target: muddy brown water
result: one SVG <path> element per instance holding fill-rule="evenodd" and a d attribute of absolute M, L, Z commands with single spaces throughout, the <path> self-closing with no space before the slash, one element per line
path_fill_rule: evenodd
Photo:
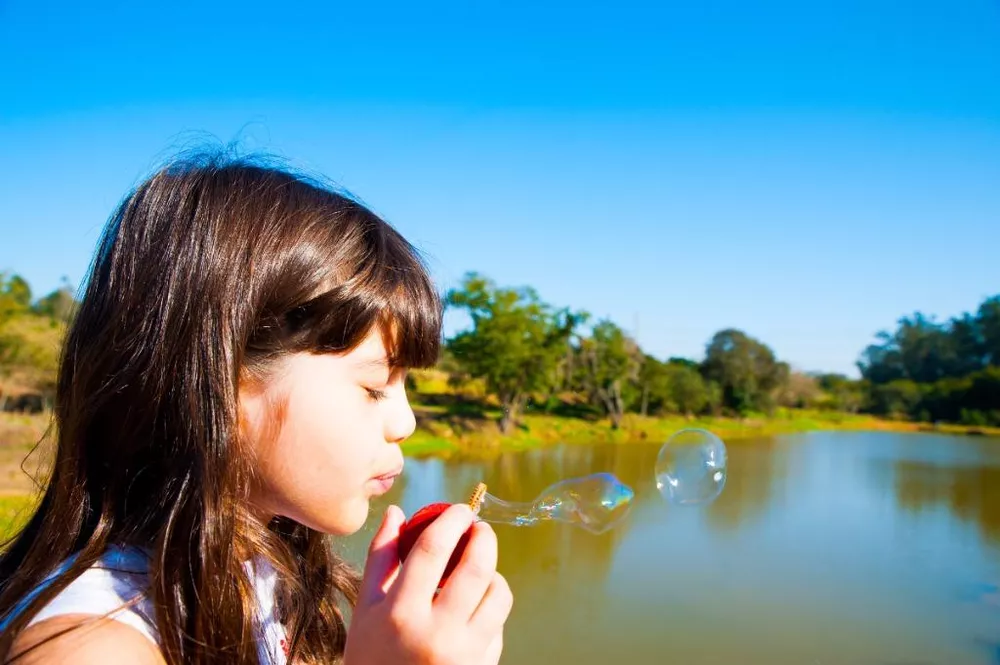
<path fill-rule="evenodd" d="M 491 463 L 408 459 L 405 475 L 384 500 L 373 506 L 373 517 L 363 531 L 340 545 L 349 558 L 359 563 L 386 501 L 396 502 L 409 514 L 432 500 L 463 501 L 479 479 L 502 499 L 529 500 L 554 481 L 598 471 L 612 471 L 637 492 L 633 508 L 623 525 L 597 536 L 570 525 L 548 523 L 532 527 L 496 526 L 500 544 L 499 567 L 512 586 L 516 604 L 506 628 L 503 663 L 510 665 L 605 665 L 609 663 L 711 665 L 980 665 L 1000 664 L 1000 439 L 916 434 L 826 432 L 729 443 L 728 481 L 720 497 L 705 507 L 676 507 L 658 494 L 652 476 L 657 444 L 562 446 L 504 455 Z"/>

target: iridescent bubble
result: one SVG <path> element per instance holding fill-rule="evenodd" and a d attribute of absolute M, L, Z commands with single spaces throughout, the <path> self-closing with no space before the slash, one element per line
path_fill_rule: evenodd
<path fill-rule="evenodd" d="M 488 493 L 483 495 L 478 512 L 479 519 L 487 522 L 520 526 L 532 526 L 544 521 L 556 521 L 574 525 L 596 534 L 602 533 L 620 524 L 630 511 L 634 495 L 634 491 L 611 473 L 596 473 L 587 476 L 560 481 L 546 488 L 531 502 L 513 502 L 500 499 Z"/>
<path fill-rule="evenodd" d="M 711 432 L 701 429 L 683 429 L 671 436 L 660 449 L 655 466 L 656 485 L 661 494 L 672 503 L 683 505 L 711 502 L 720 494 L 725 484 L 727 475 L 727 450 L 721 439 Z"/>

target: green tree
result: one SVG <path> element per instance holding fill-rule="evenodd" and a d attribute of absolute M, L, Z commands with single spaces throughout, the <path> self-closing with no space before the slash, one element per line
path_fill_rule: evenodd
<path fill-rule="evenodd" d="M 867 391 L 867 382 L 854 380 L 842 374 L 832 373 L 825 373 L 815 376 L 822 394 L 816 405 L 824 409 L 857 413 L 864 404 Z"/>
<path fill-rule="evenodd" d="M 721 414 L 724 404 L 724 397 L 722 388 L 718 382 L 709 380 L 705 382 L 707 398 L 707 409 L 713 416 L 717 416 Z"/>
<path fill-rule="evenodd" d="M 631 384 L 630 399 L 628 400 L 639 413 L 644 416 L 664 410 L 668 391 L 668 378 L 666 370 L 666 365 L 653 356 L 644 353 L 635 377 L 635 379 Z"/>
<path fill-rule="evenodd" d="M 503 410 L 499 425 L 502 432 L 508 433 L 517 422 L 528 397 L 533 393 L 550 391 L 558 380 L 557 371 L 573 332 L 584 315 L 564 309 L 555 309 L 541 300 L 535 290 L 530 288 L 500 288 L 489 279 L 474 272 L 466 274 L 460 287 L 449 291 L 445 298 L 446 306 L 467 311 L 472 321 L 471 328 L 458 333 L 445 343 L 456 362 L 472 376 L 484 378 L 487 392 L 497 397 Z"/>
<path fill-rule="evenodd" d="M 1000 294 L 987 299 L 979 307 L 976 318 L 979 339 L 981 344 L 982 364 L 992 366 L 1000 367 Z"/>
<path fill-rule="evenodd" d="M 787 379 L 789 372 L 788 365 L 777 360 L 772 350 L 765 344 L 736 329 L 725 329 L 716 333 L 707 346 L 705 359 L 702 364 L 702 374 L 707 380 L 717 382 L 722 392 L 722 403 L 726 408 L 741 414 L 753 411 L 772 412 L 774 404 L 774 393 Z"/>
<path fill-rule="evenodd" d="M 895 331 L 878 333 L 874 344 L 869 345 L 861 354 L 858 365 L 868 389 L 866 398 L 867 408 L 874 413 L 919 419 L 947 420 L 974 423 L 990 420 L 997 405 L 988 402 L 984 404 L 978 396 L 991 393 L 981 387 L 991 385 L 988 371 L 1000 363 L 1000 295 L 983 300 L 975 314 L 965 313 L 941 324 L 919 312 L 899 320 Z"/>
<path fill-rule="evenodd" d="M 877 384 L 872 387 L 870 408 L 876 414 L 899 418 L 905 418 L 917 413 L 923 396 L 920 384 L 908 379 L 897 379 L 884 384 Z"/>
<path fill-rule="evenodd" d="M 615 430 L 620 426 L 626 407 L 623 392 L 628 384 L 635 381 L 638 376 L 643 355 L 637 344 L 618 326 L 605 318 L 594 326 L 589 337 L 581 340 L 580 352 L 587 390 L 592 400 L 603 409 Z"/>
<path fill-rule="evenodd" d="M 776 397 L 777 403 L 782 406 L 796 408 L 808 408 L 817 404 L 823 396 L 823 392 L 816 378 L 808 374 L 800 372 L 791 372 L 786 383 L 779 388 Z"/>
<path fill-rule="evenodd" d="M 665 366 L 669 401 L 675 411 L 690 416 L 702 412 L 709 404 L 711 397 L 708 386 L 698 370 L 692 365 L 676 363 L 669 363 Z"/>
<path fill-rule="evenodd" d="M 66 326 L 50 318 L 27 313 L 0 318 L 0 378 L 12 378 L 14 383 L 35 389 L 49 395 L 54 391 L 62 342 L 65 334 Z"/>
<path fill-rule="evenodd" d="M 0 318 L 28 309 L 31 303 L 32 295 L 30 287 L 26 281 L 19 275 L 0 272 Z"/>
<path fill-rule="evenodd" d="M 78 304 L 75 299 L 73 290 L 68 281 L 65 277 L 61 286 L 37 301 L 32 308 L 37 314 L 49 317 L 64 323 L 69 323 L 75 313 Z"/>

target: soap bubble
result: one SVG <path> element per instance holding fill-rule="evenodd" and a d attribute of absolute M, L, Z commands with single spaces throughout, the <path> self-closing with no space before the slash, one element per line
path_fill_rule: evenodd
<path fill-rule="evenodd" d="M 620 524 L 630 511 L 634 494 L 633 490 L 610 473 L 596 473 L 587 476 L 563 480 L 547 487 L 531 502 L 520 503 L 502 500 L 488 493 L 483 496 L 478 515 L 482 521 L 520 526 L 531 526 L 543 521 L 552 520 L 579 526 L 595 534 L 600 534 Z"/>
<path fill-rule="evenodd" d="M 725 446 L 721 439 L 711 432 L 701 429 L 683 429 L 671 436 L 660 449 L 655 466 L 656 487 L 664 497 L 673 503 L 685 505 L 711 502 L 720 494 L 725 484 L 727 475 L 727 454 Z"/>

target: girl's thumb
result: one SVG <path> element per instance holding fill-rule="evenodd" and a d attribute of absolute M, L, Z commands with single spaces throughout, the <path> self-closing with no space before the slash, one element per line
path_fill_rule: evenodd
<path fill-rule="evenodd" d="M 400 530 L 405 521 L 405 517 L 401 509 L 391 504 L 387 509 L 381 525 L 369 545 L 358 602 L 362 604 L 371 605 L 384 598 L 388 588 L 398 572 L 399 565 L 398 554 L 398 538 Z"/>

